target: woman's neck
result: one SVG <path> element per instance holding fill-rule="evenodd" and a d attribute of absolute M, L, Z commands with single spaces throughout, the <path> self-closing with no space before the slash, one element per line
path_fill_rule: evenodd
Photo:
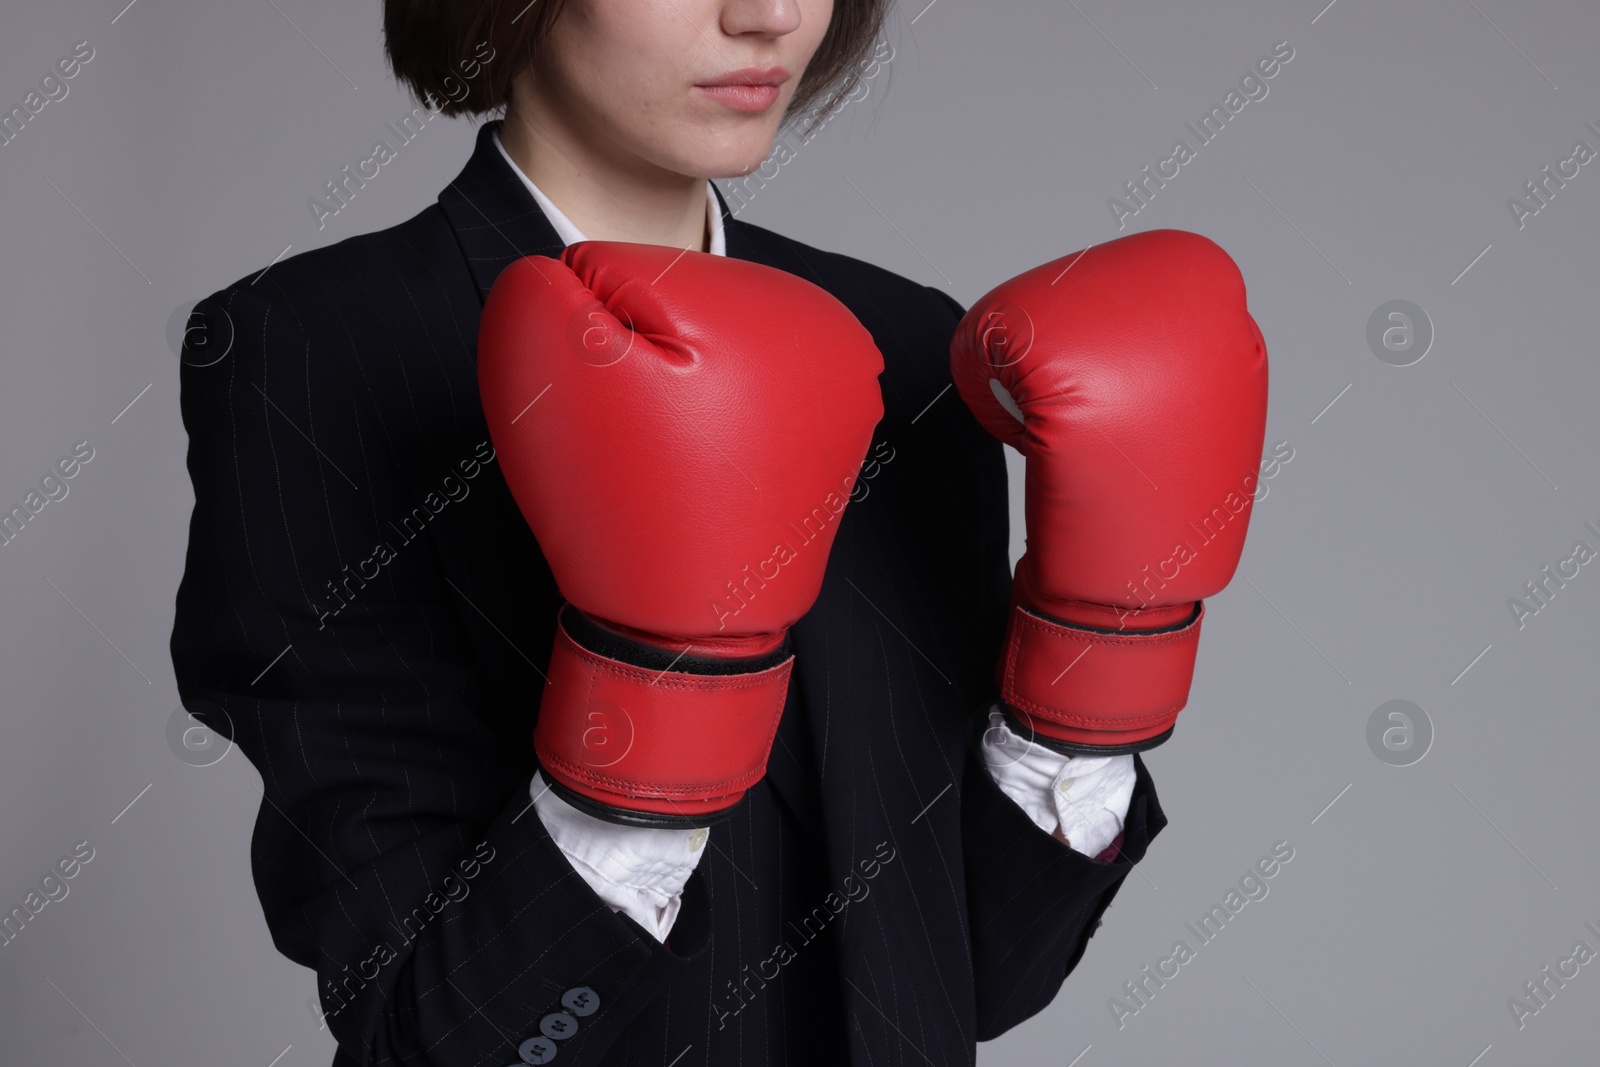
<path fill-rule="evenodd" d="M 709 251 L 706 180 L 666 171 L 636 158 L 616 158 L 564 128 L 551 112 L 536 105 L 509 108 L 499 135 L 507 154 L 587 239 L 655 244 Z"/>

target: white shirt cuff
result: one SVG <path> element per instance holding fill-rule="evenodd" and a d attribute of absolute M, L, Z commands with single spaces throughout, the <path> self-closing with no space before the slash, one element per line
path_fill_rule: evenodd
<path fill-rule="evenodd" d="M 1123 829 L 1136 778 L 1132 755 L 1098 756 L 1068 756 L 1021 737 L 1010 729 L 999 710 L 991 710 L 981 747 L 984 762 L 996 784 L 1046 833 L 1054 833 L 1059 826 L 1072 849 L 1093 858 L 1103 852 Z"/>
<path fill-rule="evenodd" d="M 680 910 L 683 890 L 706 848 L 708 829 L 667 829 L 614 824 L 579 810 L 552 791 L 537 771 L 530 782 L 530 794 L 539 817 L 552 838 L 580 876 L 608 906 L 633 918 L 659 941 L 665 941 Z"/>

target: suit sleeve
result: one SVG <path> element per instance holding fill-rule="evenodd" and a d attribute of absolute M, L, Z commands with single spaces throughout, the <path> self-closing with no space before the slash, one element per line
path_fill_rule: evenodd
<path fill-rule="evenodd" d="M 181 401 L 195 501 L 171 647 L 181 701 L 194 717 L 232 740 L 260 773 L 262 798 L 251 847 L 253 877 L 272 939 L 283 955 L 316 971 L 325 1019 L 345 1055 L 362 1064 L 458 1065 L 515 1063 L 520 1045 L 555 1026 L 565 1064 L 597 1063 L 631 1017 L 707 946 L 708 916 L 696 882 L 690 885 L 668 949 L 600 900 L 558 850 L 530 805 L 531 729 L 538 693 L 529 693 L 526 723 L 513 737 L 491 712 L 462 616 L 472 610 L 446 576 L 429 535 L 404 540 L 398 522 L 419 506 L 384 442 L 388 432 L 288 307 L 238 286 L 202 302 L 203 331 L 192 328 L 181 371 Z M 549 649 L 527 653 L 542 665 Z"/>
<path fill-rule="evenodd" d="M 964 772 L 961 813 L 964 863 L 977 1002 L 977 1039 L 991 1040 L 1047 1007 L 1084 954 L 1089 940 L 1125 880 L 1166 822 L 1144 761 L 1135 755 L 1136 782 L 1114 859 L 1088 858 L 1041 830 L 996 783 L 979 755 L 985 714 L 974 713 Z M 984 479 L 979 489 L 983 514 L 999 518 L 980 522 L 979 554 L 988 585 L 975 670 L 989 680 L 1002 642 L 1010 596 L 1008 497 L 1001 446 L 971 420 L 973 448 L 992 450 L 1002 477 Z M 947 340 L 964 311 L 958 302 L 931 286 L 951 312 Z M 991 683 L 984 688 L 990 700 L 998 698 L 998 686 Z"/>
<path fill-rule="evenodd" d="M 1136 782 L 1116 857 L 1107 862 L 1085 856 L 1044 833 L 995 784 L 976 753 L 976 738 L 967 760 L 962 805 L 962 827 L 977 1004 L 978 1040 L 991 1040 L 1047 1007 L 1082 957 L 1105 912 L 1135 864 L 1144 858 L 1149 843 L 1167 823 L 1144 762 L 1135 754 Z"/>

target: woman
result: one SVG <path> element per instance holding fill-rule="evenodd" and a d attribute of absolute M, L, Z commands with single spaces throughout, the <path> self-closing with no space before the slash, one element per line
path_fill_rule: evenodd
<path fill-rule="evenodd" d="M 866 70 L 887 0 L 576 0 L 531 4 L 388 2 L 388 53 L 399 78 L 446 113 L 489 115 L 470 161 L 434 204 L 404 224 L 297 256 L 224 288 L 197 307 L 181 383 L 196 501 L 171 647 L 185 707 L 234 739 L 261 773 L 264 795 L 251 850 L 255 882 L 277 948 L 313 970 L 340 1064 L 887 1062 L 973 1063 L 976 1041 L 997 1036 L 1050 1002 L 1124 879 L 1165 821 L 1143 763 L 1128 755 L 1067 759 L 985 719 L 1009 601 L 1007 494 L 1002 450 L 952 395 L 948 346 L 962 308 L 941 292 L 733 219 L 707 178 L 748 173 L 765 158 L 781 123 L 842 98 Z M 500 272 L 524 256 L 553 256 L 582 238 L 668 246 L 765 265 L 824 289 L 850 310 L 882 353 L 882 414 L 837 532 L 816 603 L 792 629 L 793 671 L 765 774 L 720 823 L 661 828 L 608 821 L 542 786 L 531 741 L 563 596 L 506 483 L 480 404 L 476 368 L 479 313 Z"/>

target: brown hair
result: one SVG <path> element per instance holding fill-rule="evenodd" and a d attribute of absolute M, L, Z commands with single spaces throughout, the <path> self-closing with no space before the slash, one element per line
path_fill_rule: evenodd
<path fill-rule="evenodd" d="M 562 0 L 384 0 L 385 53 L 398 80 L 423 102 L 447 116 L 499 113 L 510 100 L 512 80 L 530 59 L 560 12 Z M 858 84 L 884 22 L 890 0 L 835 0 L 830 24 L 791 101 L 787 118 L 809 116 L 813 126 Z"/>

